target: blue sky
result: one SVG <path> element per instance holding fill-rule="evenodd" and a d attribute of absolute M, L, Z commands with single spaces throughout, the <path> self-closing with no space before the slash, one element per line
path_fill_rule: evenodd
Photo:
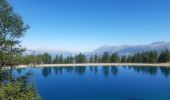
<path fill-rule="evenodd" d="M 156 41 L 170 41 L 170 0 L 8 0 L 10 4 L 14 7 L 14 10 L 22 16 L 25 22 L 25 23 L 29 24 L 31 28 L 27 32 L 23 39 L 23 46 L 30 48 L 38 48 L 42 47 L 51 48 L 57 48 L 69 50 L 74 51 L 90 51 L 100 46 L 105 45 L 120 45 L 127 44 L 132 45 L 143 44 L 147 44 Z"/>

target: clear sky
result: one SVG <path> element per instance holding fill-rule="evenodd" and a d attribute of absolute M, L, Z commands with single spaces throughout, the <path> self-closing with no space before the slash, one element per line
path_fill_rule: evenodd
<path fill-rule="evenodd" d="M 156 41 L 170 41 L 170 0 L 8 0 L 10 4 L 14 7 L 14 10 L 22 16 L 25 22 L 25 23 L 29 24 L 31 28 L 27 32 L 23 40 L 23 45 L 28 48 L 38 48 L 42 47 L 53 48 L 57 48 L 69 50 L 74 51 L 89 51 L 103 45 L 118 45 L 127 44 L 131 45 L 142 44 L 147 44 Z"/>

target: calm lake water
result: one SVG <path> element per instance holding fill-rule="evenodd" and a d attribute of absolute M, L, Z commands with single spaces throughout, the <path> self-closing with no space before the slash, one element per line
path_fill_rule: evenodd
<path fill-rule="evenodd" d="M 30 70 L 33 74 L 32 80 L 34 81 L 37 90 L 42 99 L 43 100 L 170 100 L 170 68 L 162 67 L 143 67 L 135 66 L 137 67 L 125 66 L 117 66 L 119 67 L 112 66 L 108 67 L 100 66 L 92 67 L 88 66 L 84 67 L 58 67 L 36 68 L 26 68 L 14 70 L 14 73 L 18 75 L 23 74 Z"/>

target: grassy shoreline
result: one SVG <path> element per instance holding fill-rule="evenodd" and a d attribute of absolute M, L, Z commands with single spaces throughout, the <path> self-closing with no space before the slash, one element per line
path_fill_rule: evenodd
<path fill-rule="evenodd" d="M 170 63 L 80 63 L 82 64 L 78 63 L 80 64 L 40 64 L 35 66 L 38 67 L 61 67 L 68 66 L 66 67 L 73 66 L 145 66 L 158 67 L 156 66 L 163 67 L 170 67 Z M 20 65 L 15 67 L 20 68 L 29 67 L 27 65 Z"/>

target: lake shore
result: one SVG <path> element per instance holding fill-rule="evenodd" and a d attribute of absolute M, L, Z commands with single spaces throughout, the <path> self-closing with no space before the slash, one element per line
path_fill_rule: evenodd
<path fill-rule="evenodd" d="M 170 63 L 157 63 L 153 64 L 149 63 L 83 63 L 81 64 L 40 64 L 35 66 L 38 67 L 63 67 L 67 66 L 65 67 L 74 66 L 148 66 L 155 67 L 153 66 L 158 67 L 156 66 L 165 67 L 170 67 Z M 27 65 L 20 65 L 15 67 L 20 68 L 29 67 Z"/>

